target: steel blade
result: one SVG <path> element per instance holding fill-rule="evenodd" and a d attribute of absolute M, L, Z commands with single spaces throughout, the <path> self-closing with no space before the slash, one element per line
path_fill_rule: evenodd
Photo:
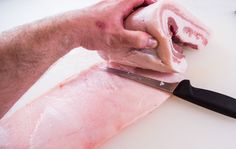
<path fill-rule="evenodd" d="M 114 74 L 118 76 L 132 80 L 145 85 L 158 89 L 171 93 L 173 93 L 174 89 L 178 86 L 178 83 L 169 83 L 150 78 L 140 75 L 130 72 L 122 70 L 111 68 L 107 67 L 109 68 L 106 68 L 106 71 L 110 73 Z"/>

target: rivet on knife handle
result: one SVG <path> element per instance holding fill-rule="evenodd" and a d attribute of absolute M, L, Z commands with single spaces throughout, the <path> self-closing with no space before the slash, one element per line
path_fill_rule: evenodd
<path fill-rule="evenodd" d="M 222 94 L 207 90 L 193 87 L 191 85 L 189 80 L 182 80 L 176 88 L 173 93 L 174 95 L 193 103 L 214 111 L 231 117 L 236 118 L 236 99 L 233 98 Z"/>

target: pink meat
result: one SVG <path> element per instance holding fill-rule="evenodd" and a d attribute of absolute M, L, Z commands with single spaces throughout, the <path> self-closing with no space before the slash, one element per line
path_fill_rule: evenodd
<path fill-rule="evenodd" d="M 66 149 L 89 149 L 96 148 L 109 138 L 121 131 L 121 130 L 159 106 L 162 102 L 166 100 L 170 95 L 161 91 L 121 78 L 103 71 L 100 66 L 96 65 L 64 82 L 11 115 L 0 120 L 0 149 L 8 148 L 55 149 L 61 148 Z M 130 29 L 147 31 L 159 40 L 159 49 L 143 49 L 135 50 L 127 57 L 121 59 L 121 54 L 108 55 L 110 62 L 115 62 L 136 67 L 140 67 L 165 72 L 175 72 L 184 71 L 186 64 L 182 51 L 182 46 L 188 46 L 194 48 L 199 48 L 206 45 L 208 33 L 201 24 L 191 17 L 176 4 L 168 0 L 159 0 L 158 3 L 142 8 L 130 16 L 126 22 L 126 27 Z M 179 81 L 180 77 L 176 74 L 164 74 L 151 72 L 151 76 L 163 81 L 174 82 Z M 141 59 L 137 59 L 137 55 L 150 58 L 148 62 Z M 150 75 L 148 72 L 144 75 Z"/>
<path fill-rule="evenodd" d="M 141 49 L 130 51 L 128 55 L 123 54 L 126 50 L 122 50 L 118 53 L 112 53 L 108 55 L 102 53 L 103 57 L 105 56 L 108 61 L 118 63 L 135 67 L 139 67 L 158 71 L 171 73 L 172 72 L 184 72 L 187 66 L 187 65 L 183 51 L 183 47 L 187 47 L 195 49 L 200 49 L 207 45 L 208 41 L 209 33 L 206 27 L 202 24 L 193 16 L 186 10 L 176 3 L 170 0 L 158 0 L 158 2 L 136 11 L 130 16 L 128 18 L 125 25 L 127 29 L 134 30 L 139 30 L 147 32 L 159 41 L 159 45 L 157 49 Z M 146 58 L 146 61 L 142 60 Z"/>
<path fill-rule="evenodd" d="M 60 84 L 49 92 L 34 100 L 33 102 L 22 108 L 10 116 L 5 118 L 0 121 L 0 149 L 16 148 L 23 149 L 27 148 L 38 149 L 57 149 L 61 148 L 66 149 L 89 149 L 96 148 L 109 138 L 121 131 L 121 130 L 159 106 L 162 102 L 166 100 L 170 95 L 161 91 L 130 81 L 108 73 L 104 71 L 98 66 L 93 66 L 87 70 Z M 156 74 L 154 75 L 162 80 L 175 82 L 180 79 L 178 75 Z"/>

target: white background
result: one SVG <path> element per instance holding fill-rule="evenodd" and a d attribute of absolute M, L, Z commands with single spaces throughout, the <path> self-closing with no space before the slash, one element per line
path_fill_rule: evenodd
<path fill-rule="evenodd" d="M 220 115 L 192 104 L 172 96 L 169 100 L 151 114 L 140 120 L 138 122 L 111 139 L 100 148 L 104 149 L 236 149 L 236 120 L 225 116 Z M 236 0 L 227 0 L 223 1 L 209 0 L 178 0 L 195 15 L 212 29 L 212 39 L 208 47 L 200 51 L 186 51 L 187 58 L 189 63 L 188 69 L 185 76 L 190 79 L 193 85 L 218 91 L 236 98 L 236 36 L 236 14 L 233 13 L 236 9 Z M 0 0 L 0 32 L 22 24 L 71 9 L 77 9 L 86 6 L 95 2 L 95 0 L 39 0 Z M 50 68 L 48 72 L 25 94 L 8 115 L 17 108 L 21 107 L 25 103 L 41 94 L 62 80 L 70 76 L 78 71 L 87 67 L 87 63 L 93 63 L 100 60 L 97 56 L 95 52 L 89 52 L 80 48 L 74 50 Z"/>

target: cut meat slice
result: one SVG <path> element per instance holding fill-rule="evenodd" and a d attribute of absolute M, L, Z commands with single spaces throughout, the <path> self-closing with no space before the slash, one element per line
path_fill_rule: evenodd
<path fill-rule="evenodd" d="M 158 71 L 171 73 L 172 72 L 184 72 L 187 66 L 185 58 L 183 54 L 183 46 L 195 49 L 200 49 L 207 45 L 208 41 L 209 33 L 206 27 L 202 24 L 193 16 L 187 11 L 179 5 L 174 2 L 170 0 L 158 0 L 158 2 L 148 6 L 144 8 L 141 8 L 128 17 L 125 25 L 127 29 L 134 30 L 139 30 L 147 32 L 157 39 L 159 41 L 159 45 L 157 49 L 151 49 L 155 51 L 154 55 L 152 54 L 142 53 L 143 50 L 137 50 L 129 52 L 129 54 L 125 56 L 124 55 L 125 50 L 120 50 L 120 53 L 112 53 L 107 56 L 108 61 L 118 63 L 135 67 L 139 67 Z"/>
<path fill-rule="evenodd" d="M 82 73 L 59 85 L 47 93 L 36 99 L 31 103 L 27 105 L 8 117 L 5 118 L 0 121 L 0 148 L 30 148 L 37 149 L 41 148 L 48 149 L 56 149 L 60 148 L 67 149 L 90 149 L 95 148 L 127 126 L 134 122 L 134 121 L 150 112 L 157 107 L 170 96 L 170 95 L 161 91 L 115 76 L 104 71 L 100 67 L 102 66 L 93 66 L 93 67 Z M 159 76 L 159 79 L 173 82 L 177 81 L 181 78 L 176 74 L 155 74 L 154 77 Z"/>

